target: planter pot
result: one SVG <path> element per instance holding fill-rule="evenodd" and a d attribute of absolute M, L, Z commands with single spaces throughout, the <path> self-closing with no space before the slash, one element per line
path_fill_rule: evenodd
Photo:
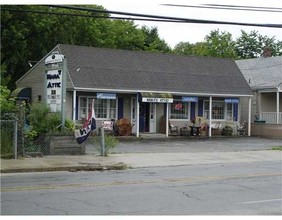
<path fill-rule="evenodd" d="M 233 132 L 233 129 L 231 128 L 232 129 L 228 128 L 223 128 L 222 133 L 223 136 L 232 136 Z"/>

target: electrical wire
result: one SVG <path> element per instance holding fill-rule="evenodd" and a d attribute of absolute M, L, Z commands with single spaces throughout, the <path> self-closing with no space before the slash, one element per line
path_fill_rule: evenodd
<path fill-rule="evenodd" d="M 1 8 L 1 10 L 5 11 L 15 11 L 19 12 L 34 13 L 54 15 L 61 16 L 59 15 L 68 16 L 76 16 L 94 18 L 120 19 L 127 20 L 140 20 L 144 21 L 165 22 L 187 23 L 206 24 L 220 24 L 231 25 L 250 26 L 265 27 L 278 28 L 282 28 L 282 24 L 260 24 L 248 23 L 234 22 L 222 21 L 206 20 L 194 19 L 174 17 L 142 14 L 116 11 L 104 10 L 88 8 L 74 6 L 64 5 L 42 5 L 42 7 L 60 8 L 78 11 L 82 11 L 109 14 L 113 14 L 127 16 L 134 16 L 132 17 L 114 17 L 110 16 L 108 17 L 104 15 L 103 16 L 95 15 L 90 15 L 76 14 L 56 12 L 42 11 L 35 10 L 13 9 L 5 8 Z"/>
<path fill-rule="evenodd" d="M 196 8 L 211 9 L 228 10 L 248 11 L 261 12 L 273 12 L 282 13 L 282 9 L 281 11 L 280 8 L 270 9 L 260 9 L 264 7 L 260 7 L 242 6 L 228 5 L 224 5 L 208 4 L 204 4 L 200 6 L 201 5 L 188 5 L 170 4 L 160 4 L 164 6 L 177 7 L 181 7 Z"/>

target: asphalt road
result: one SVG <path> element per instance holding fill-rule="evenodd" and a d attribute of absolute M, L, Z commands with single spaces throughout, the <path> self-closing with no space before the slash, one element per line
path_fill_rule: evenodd
<path fill-rule="evenodd" d="M 173 215 L 282 215 L 282 203 L 281 160 L 272 162 L 264 162 L 217 164 L 144 168 L 120 171 L 86 172 L 23 173 L 19 174 L 1 174 L 1 215 L 8 215 Z"/>

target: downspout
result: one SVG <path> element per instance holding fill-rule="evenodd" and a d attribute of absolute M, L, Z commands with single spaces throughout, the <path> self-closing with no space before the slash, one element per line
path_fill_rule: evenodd
<path fill-rule="evenodd" d="M 136 130 L 136 137 L 139 137 L 140 136 L 139 131 L 139 116 L 140 118 L 139 113 L 140 115 L 139 110 L 139 103 L 138 94 L 137 92 L 136 103 L 136 127 L 137 125 Z"/>
<path fill-rule="evenodd" d="M 279 124 L 279 94 L 280 96 L 279 91 L 280 93 L 279 89 L 281 88 L 277 87 L 276 100 L 276 124 Z"/>
<path fill-rule="evenodd" d="M 251 97 L 249 97 L 249 103 L 248 118 L 248 136 L 251 136 Z"/>
<path fill-rule="evenodd" d="M 210 96 L 209 101 L 209 126 L 210 124 L 209 129 L 209 137 L 211 137 L 212 133 L 211 134 L 212 128 L 211 129 L 212 119 L 212 96 Z"/>
<path fill-rule="evenodd" d="M 168 120 L 169 114 L 168 116 L 169 113 L 168 108 L 169 110 L 169 105 L 168 107 L 169 103 L 167 103 L 166 108 L 166 137 L 168 137 L 168 133 L 169 131 L 168 127 L 169 125 Z"/>
<path fill-rule="evenodd" d="M 72 116 L 74 122 L 76 119 L 76 90 L 74 90 L 73 93 L 73 115 Z"/>

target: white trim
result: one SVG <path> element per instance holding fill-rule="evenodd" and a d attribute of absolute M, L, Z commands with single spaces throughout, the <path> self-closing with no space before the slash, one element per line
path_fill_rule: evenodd
<path fill-rule="evenodd" d="M 248 136 L 251 136 L 251 98 L 249 98 L 249 102 L 248 105 L 249 103 L 248 117 Z"/>
<path fill-rule="evenodd" d="M 121 89 L 114 89 L 92 88 L 88 88 L 74 87 L 75 90 L 80 91 L 90 91 L 88 92 L 95 91 L 104 91 L 122 93 L 134 93 L 135 95 L 136 91 L 138 93 L 146 92 L 153 93 L 168 93 L 179 96 L 186 95 L 205 97 L 211 97 L 209 96 L 218 97 L 252 97 L 253 95 L 234 94 L 219 94 L 215 93 L 211 94 L 207 93 L 197 93 L 183 92 L 183 93 L 168 91 L 161 91 L 143 90 L 139 90 Z"/>
<path fill-rule="evenodd" d="M 74 90 L 73 93 L 73 121 L 77 120 L 76 119 L 76 90 Z"/>
<path fill-rule="evenodd" d="M 139 137 L 140 136 L 139 129 L 139 116 L 140 118 L 139 113 L 140 115 L 139 111 L 139 107 L 138 94 L 136 96 L 136 127 L 137 125 L 136 132 L 136 137 Z"/>
<path fill-rule="evenodd" d="M 34 69 L 39 65 L 40 65 L 41 62 L 44 61 L 43 64 L 44 67 L 45 65 L 45 59 L 53 53 L 56 49 L 60 52 L 59 46 L 57 44 L 48 54 L 41 59 L 33 66 L 32 65 L 32 69 L 31 67 L 29 71 L 28 69 L 28 72 L 18 79 L 15 83 L 17 85 L 19 81 L 20 81 L 24 78 Z"/>
<path fill-rule="evenodd" d="M 213 136 L 212 135 L 212 131 L 211 133 L 212 130 L 212 126 L 211 128 L 212 122 L 212 96 L 210 96 L 209 101 L 209 137 Z M 204 112 L 204 108 L 203 106 L 203 110 Z"/>

